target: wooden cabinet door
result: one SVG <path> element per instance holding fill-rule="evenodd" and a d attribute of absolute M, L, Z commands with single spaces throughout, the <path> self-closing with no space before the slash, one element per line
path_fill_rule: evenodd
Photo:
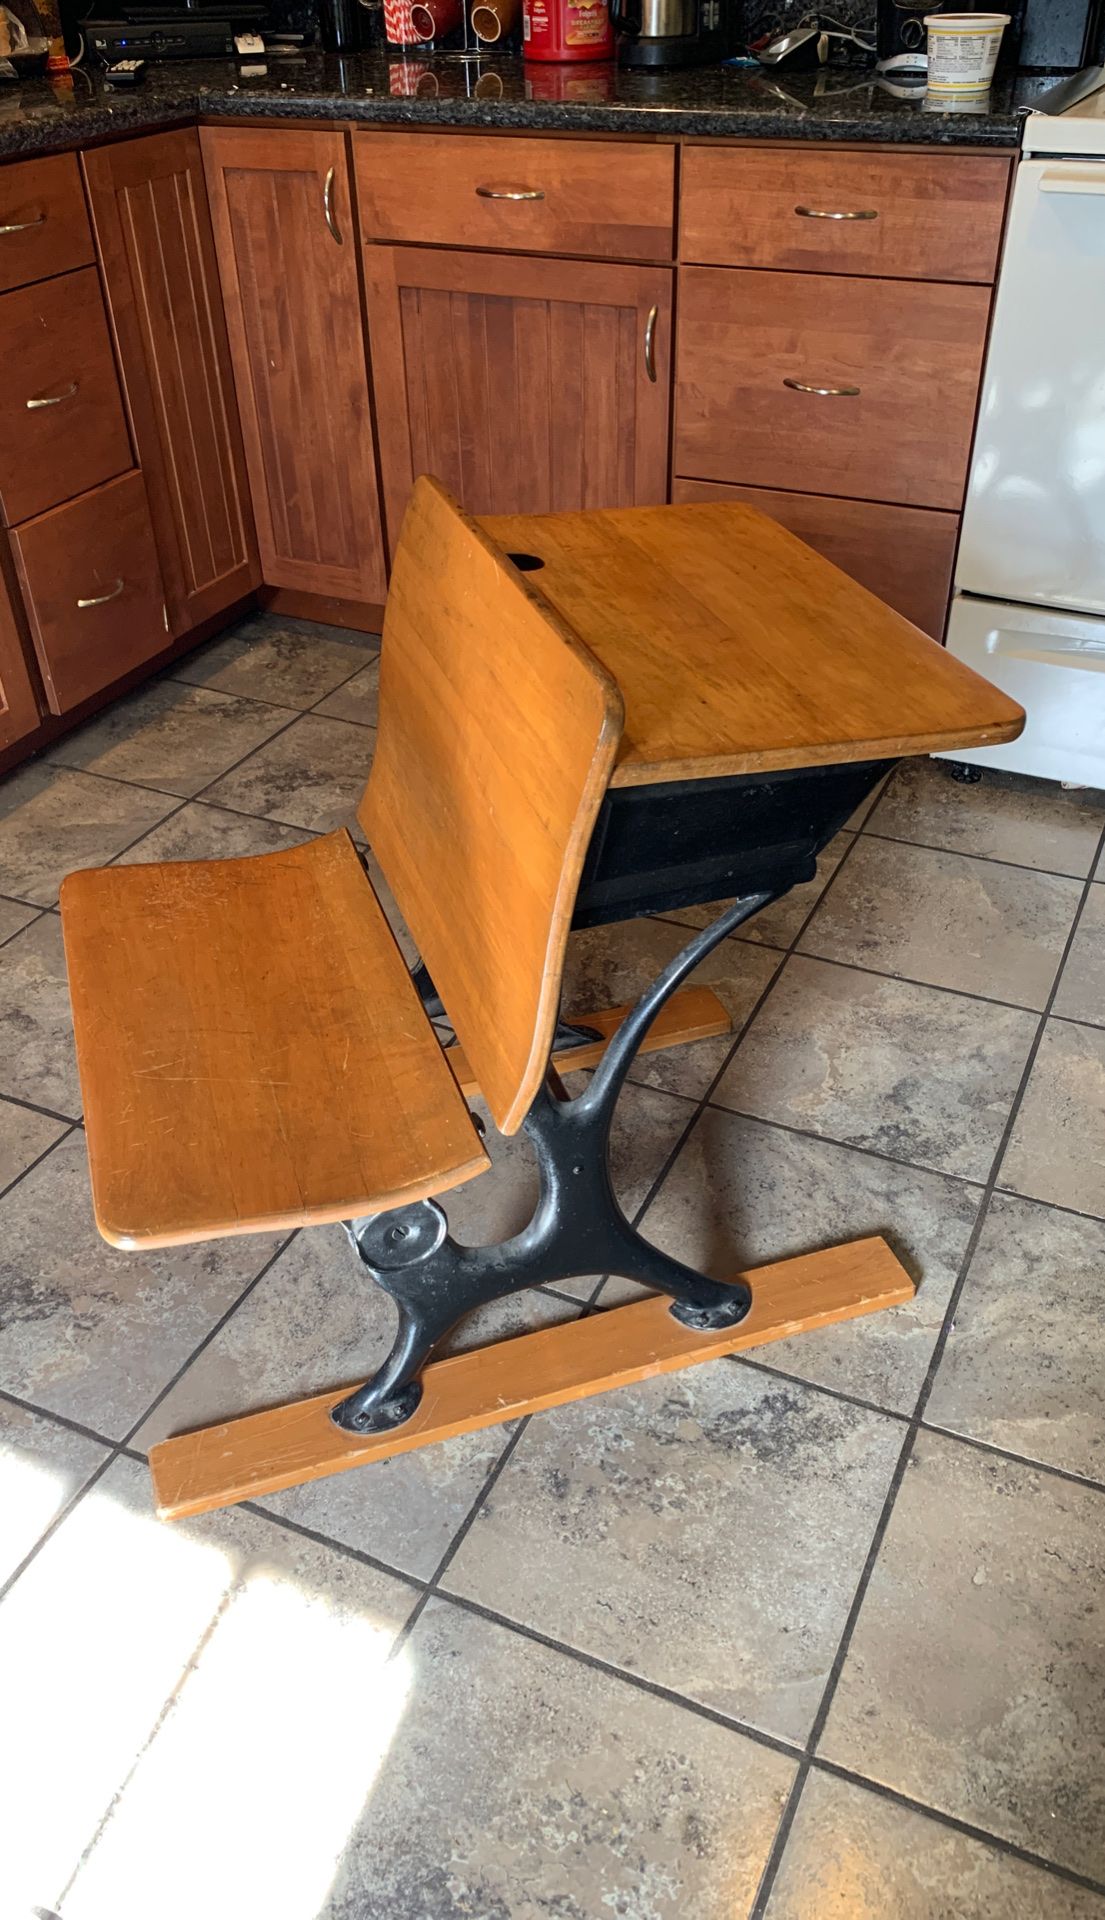
<path fill-rule="evenodd" d="M 264 580 L 268 584 L 376 604 L 386 597 L 385 570 L 346 137 L 330 130 L 206 128 L 201 134 Z"/>
<path fill-rule="evenodd" d="M 186 128 L 99 148 L 83 157 L 110 310 L 161 561 L 172 632 L 179 635 L 224 610 L 261 582 L 198 133 Z"/>
<path fill-rule="evenodd" d="M 365 265 L 374 382 L 389 536 L 394 542 L 414 477 L 431 472 L 473 513 L 531 513 L 664 503 L 666 499 L 672 275 L 666 269 L 377 246 L 366 248 Z"/>
<path fill-rule="evenodd" d="M 23 651 L 12 603 L 5 581 L 4 571 L 0 566 L 0 752 L 31 733 L 38 725 L 41 717 L 33 684 Z"/>

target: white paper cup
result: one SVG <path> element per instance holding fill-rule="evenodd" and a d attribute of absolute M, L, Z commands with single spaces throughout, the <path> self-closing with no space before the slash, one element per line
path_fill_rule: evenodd
<path fill-rule="evenodd" d="M 936 14 L 925 17 L 928 49 L 928 92 L 945 95 L 958 95 L 986 90 L 992 80 L 1004 28 L 1009 24 L 1010 16 L 1002 13 L 969 13 L 965 14 Z"/>

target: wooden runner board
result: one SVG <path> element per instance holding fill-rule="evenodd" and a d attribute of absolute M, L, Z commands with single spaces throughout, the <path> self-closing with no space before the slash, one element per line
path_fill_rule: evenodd
<path fill-rule="evenodd" d="M 662 1007 L 637 1052 L 646 1053 L 732 1032 L 730 1016 L 716 994 L 707 987 L 692 987 L 679 991 Z M 607 1043 L 631 1009 L 625 1005 L 595 1013 L 582 1013 L 566 1015 L 573 1023 L 597 1029 L 604 1036 L 599 1042 L 588 1042 L 553 1053 L 552 1065 L 561 1073 L 593 1067 L 600 1061 Z M 479 1096 L 479 1088 L 463 1048 L 458 1045 L 448 1048 L 445 1056 L 465 1097 Z"/>
<path fill-rule="evenodd" d="M 720 1333 L 693 1333 L 670 1315 L 668 1298 L 656 1295 L 432 1363 L 424 1370 L 422 1402 L 403 1427 L 366 1437 L 344 1432 L 329 1421 L 329 1410 L 350 1391 L 349 1385 L 303 1400 L 164 1441 L 150 1450 L 150 1465 L 159 1517 L 168 1519 L 189 1516 L 285 1488 L 658 1375 L 905 1302 L 914 1297 L 915 1285 L 882 1236 L 875 1236 L 757 1268 L 745 1276 L 755 1288 L 752 1309 L 740 1325 Z"/>

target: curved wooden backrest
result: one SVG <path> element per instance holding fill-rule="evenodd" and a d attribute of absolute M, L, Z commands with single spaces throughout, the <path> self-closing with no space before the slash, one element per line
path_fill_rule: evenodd
<path fill-rule="evenodd" d="M 617 686 L 537 588 L 455 504 L 437 482 L 423 476 L 413 490 L 396 555 L 383 631 L 377 752 L 358 813 L 500 1130 L 517 1131 L 543 1078 L 557 1015 L 565 946 L 583 859 L 620 739 L 624 711 Z"/>

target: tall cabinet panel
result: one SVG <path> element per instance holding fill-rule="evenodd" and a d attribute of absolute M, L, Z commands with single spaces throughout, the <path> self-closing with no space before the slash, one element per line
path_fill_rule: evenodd
<path fill-rule="evenodd" d="M 101 148 L 82 156 L 113 324 L 162 564 L 171 631 L 178 635 L 222 611 L 258 586 L 261 578 L 198 133 L 186 128 Z"/>
<path fill-rule="evenodd" d="M 668 269 L 372 245 L 365 249 L 366 284 L 389 532 L 394 540 L 413 479 L 422 472 L 435 473 L 471 513 L 533 513 L 662 503 L 666 499 L 672 274 Z"/>
<path fill-rule="evenodd" d="M 204 127 L 201 133 L 264 579 L 267 584 L 373 603 L 383 602 L 386 589 L 372 423 L 345 136 L 333 131 Z"/>
<path fill-rule="evenodd" d="M 12 604 L 5 581 L 4 571 L 0 566 L 0 753 L 36 729 L 40 719 L 39 707 L 22 647 Z"/>

